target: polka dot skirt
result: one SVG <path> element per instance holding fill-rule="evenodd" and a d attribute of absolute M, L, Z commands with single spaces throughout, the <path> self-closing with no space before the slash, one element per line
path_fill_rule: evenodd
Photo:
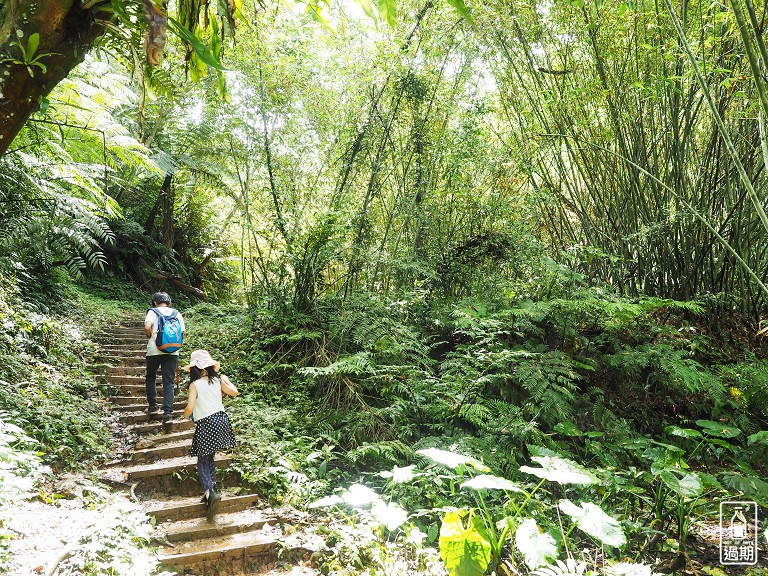
<path fill-rule="evenodd" d="M 226 450 L 235 446 L 235 439 L 229 418 L 224 411 L 219 411 L 196 422 L 196 425 L 190 453 L 191 456 L 206 456 L 218 451 Z"/>

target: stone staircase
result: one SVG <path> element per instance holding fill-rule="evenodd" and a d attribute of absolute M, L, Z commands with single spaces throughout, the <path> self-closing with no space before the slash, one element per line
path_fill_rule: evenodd
<path fill-rule="evenodd" d="M 197 478 L 196 458 L 188 456 L 195 424 L 181 417 L 186 403 L 186 381 L 182 379 L 181 390 L 175 397 L 173 422 L 166 424 L 148 418 L 144 383 L 146 339 L 143 332 L 143 317 L 125 319 L 110 332 L 111 342 L 102 347 L 101 363 L 96 368 L 99 379 L 113 390 L 111 398 L 113 417 L 131 432 L 136 441 L 130 458 L 111 462 L 100 471 L 101 480 L 119 489 L 129 490 L 132 498 L 138 501 L 155 521 L 154 542 L 159 545 L 158 556 L 165 569 L 184 574 L 207 575 L 258 574 L 278 557 L 284 562 L 311 554 L 313 547 L 293 538 L 283 539 L 281 527 L 291 521 L 274 511 L 260 508 L 262 502 L 257 494 L 244 494 L 239 491 L 237 474 L 227 469 L 232 460 L 229 454 L 217 453 L 217 485 L 221 487 L 222 495 L 218 513 L 212 522 L 207 521 Z M 158 399 L 162 402 L 161 378 L 158 373 Z M 180 364 L 186 358 L 182 351 Z"/>

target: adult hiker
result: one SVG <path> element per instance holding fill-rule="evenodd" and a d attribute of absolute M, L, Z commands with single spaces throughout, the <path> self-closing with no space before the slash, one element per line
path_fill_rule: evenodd
<path fill-rule="evenodd" d="M 192 417 L 195 424 L 195 428 L 190 455 L 197 456 L 197 464 L 200 484 L 203 491 L 207 517 L 210 521 L 215 514 L 221 497 L 215 487 L 215 452 L 235 447 L 235 440 L 230 421 L 224 409 L 222 399 L 225 394 L 233 397 L 238 395 L 238 390 L 226 375 L 219 374 L 220 363 L 212 358 L 207 350 L 195 350 L 191 355 L 189 365 L 183 369 L 190 372 L 190 382 L 187 405 L 184 411 L 184 418 Z"/>
<path fill-rule="evenodd" d="M 149 407 L 149 415 L 151 419 L 156 418 L 159 413 L 157 402 L 156 380 L 157 370 L 161 367 L 163 391 L 163 423 L 168 425 L 173 419 L 174 385 L 177 371 L 179 351 L 181 340 L 185 327 L 183 316 L 179 311 L 171 307 L 171 298 L 166 292 L 158 292 L 153 295 L 152 300 L 153 307 L 148 310 L 145 318 L 144 327 L 148 340 L 146 358 L 146 394 Z M 169 344 L 160 344 L 163 349 L 159 349 L 157 343 L 158 329 L 161 323 L 168 328 L 160 332 L 176 331 L 178 342 Z"/>

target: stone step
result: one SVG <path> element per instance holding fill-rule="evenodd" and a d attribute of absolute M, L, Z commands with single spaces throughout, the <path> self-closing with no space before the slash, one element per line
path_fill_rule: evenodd
<path fill-rule="evenodd" d="M 194 434 L 194 428 L 175 432 L 158 434 L 156 435 L 145 435 L 136 442 L 135 450 L 143 450 L 151 448 L 156 448 L 166 444 L 170 444 L 185 440 L 191 443 L 191 440 Z"/>
<path fill-rule="evenodd" d="M 114 396 L 109 399 L 115 405 L 111 407 L 113 412 L 146 412 L 148 407 L 147 402 L 145 401 L 137 403 L 137 396 Z M 173 406 L 174 409 L 183 409 L 186 405 L 186 395 L 182 398 L 176 394 Z M 157 401 L 162 404 L 162 398 L 160 394 Z M 115 399 L 127 399 L 125 402 Z M 130 399 L 130 403 L 126 402 Z"/>
<path fill-rule="evenodd" d="M 162 431 L 166 433 L 172 433 L 194 429 L 194 422 L 190 420 L 175 420 L 168 424 L 164 424 L 160 421 L 156 421 L 145 423 L 141 423 L 133 425 L 132 428 L 135 432 L 141 435 L 146 434 L 156 434 Z"/>
<path fill-rule="evenodd" d="M 125 384 L 116 386 L 114 385 L 110 386 L 118 391 L 117 396 L 128 396 L 136 398 L 141 398 L 146 397 L 146 386 L 143 382 L 142 384 Z M 161 397 L 164 388 L 159 382 L 156 386 L 156 391 L 159 399 Z M 186 398 L 186 390 L 176 390 L 181 394 L 183 392 Z M 174 395 L 178 397 L 178 394 Z"/>
<path fill-rule="evenodd" d="M 144 375 L 146 371 L 146 367 L 144 365 L 140 366 L 131 366 L 129 367 L 117 365 L 103 364 L 94 364 L 92 367 L 94 374 L 101 378 L 105 378 L 111 375 L 119 376 L 122 375 Z M 158 368 L 158 374 L 161 372 Z"/>
<path fill-rule="evenodd" d="M 151 421 L 148 412 L 133 412 L 129 413 L 121 414 L 118 418 L 119 421 L 125 424 L 132 424 L 147 423 Z M 183 409 L 178 409 L 173 411 L 174 420 L 182 417 L 183 413 Z M 155 416 L 155 419 L 162 419 L 162 413 Z"/>
<path fill-rule="evenodd" d="M 147 516 L 153 516 L 158 523 L 167 522 L 172 522 L 189 519 L 204 517 L 206 508 L 199 495 L 192 497 L 177 497 L 162 501 L 148 501 L 143 504 Z M 231 496 L 224 493 L 220 502 L 219 513 L 233 513 L 245 510 L 253 506 L 261 498 L 256 494 L 252 494 Z"/>
<path fill-rule="evenodd" d="M 254 560 L 267 557 L 273 557 L 277 554 L 280 535 L 278 531 L 271 529 L 234 534 L 222 537 L 204 539 L 193 542 L 187 542 L 180 546 L 161 548 L 158 552 L 158 558 L 163 566 L 175 569 L 179 571 L 186 567 L 195 567 L 195 573 L 205 572 L 205 567 L 220 563 L 228 567 L 227 573 L 249 573 L 248 567 Z"/>
<path fill-rule="evenodd" d="M 107 333 L 103 332 L 95 334 L 96 335 L 92 338 L 102 345 L 128 341 L 137 341 L 143 339 L 146 343 L 147 337 L 142 326 L 138 328 L 126 328 Z"/>
<path fill-rule="evenodd" d="M 135 375 L 108 375 L 105 379 L 107 384 L 113 385 L 134 384 L 145 384 L 145 377 L 142 375 Z"/>
<path fill-rule="evenodd" d="M 114 365 L 119 364 L 123 366 L 129 367 L 146 366 L 146 355 L 138 355 L 124 356 L 120 357 L 112 354 L 102 353 L 96 354 L 96 359 L 101 361 L 103 363 Z"/>
<path fill-rule="evenodd" d="M 187 471 L 196 473 L 197 467 L 197 458 L 188 456 L 167 459 L 161 462 L 139 464 L 112 468 L 102 471 L 105 480 L 115 481 L 127 483 L 135 482 L 140 480 L 162 476 L 169 476 L 176 472 Z M 232 457 L 226 454 L 216 455 L 215 461 L 217 469 L 225 469 L 232 461 Z"/>
<path fill-rule="evenodd" d="M 167 443 L 143 449 L 137 449 L 132 453 L 131 461 L 137 464 L 155 462 L 161 459 L 167 459 L 188 456 L 192 444 L 191 435 L 188 439 L 182 440 L 172 443 Z"/>
<path fill-rule="evenodd" d="M 146 356 L 146 344 L 142 345 L 135 343 L 129 343 L 131 344 L 119 345 L 106 345 L 101 347 L 101 351 L 114 356 L 119 356 L 123 355 L 128 356 L 134 356 L 141 355 L 143 352 Z"/>
<path fill-rule="evenodd" d="M 230 535 L 260 530 L 268 523 L 279 520 L 274 516 L 253 508 L 226 513 L 222 510 L 223 498 L 219 505 L 219 511 L 212 523 L 205 519 L 205 504 L 200 504 L 202 508 L 200 517 L 164 523 L 158 527 L 167 540 L 171 542 L 182 542 L 194 540 L 210 539 Z"/>
<path fill-rule="evenodd" d="M 110 402 L 114 405 L 112 408 L 113 410 L 118 409 L 122 406 L 135 406 L 140 399 L 139 395 L 117 395 L 109 397 Z M 145 398 L 145 394 L 144 396 L 141 398 Z"/>
<path fill-rule="evenodd" d="M 145 365 L 141 366 L 125 366 L 111 367 L 107 372 L 107 376 L 143 376 L 146 372 L 146 366 Z M 157 374 L 161 373 L 160 369 L 158 369 Z"/>

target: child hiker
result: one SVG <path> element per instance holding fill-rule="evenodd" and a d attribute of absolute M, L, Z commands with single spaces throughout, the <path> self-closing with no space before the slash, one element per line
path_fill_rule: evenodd
<path fill-rule="evenodd" d="M 229 418 L 225 412 L 222 401 L 223 395 L 236 396 L 239 392 L 226 375 L 219 375 L 220 363 L 213 360 L 207 350 L 196 350 L 191 355 L 190 364 L 183 369 L 190 372 L 190 382 L 187 406 L 184 411 L 184 418 L 192 417 L 196 425 L 190 454 L 198 458 L 197 464 L 200 483 L 203 491 L 207 517 L 210 521 L 215 514 L 221 497 L 215 486 L 215 452 L 235 447 L 235 439 Z"/>

